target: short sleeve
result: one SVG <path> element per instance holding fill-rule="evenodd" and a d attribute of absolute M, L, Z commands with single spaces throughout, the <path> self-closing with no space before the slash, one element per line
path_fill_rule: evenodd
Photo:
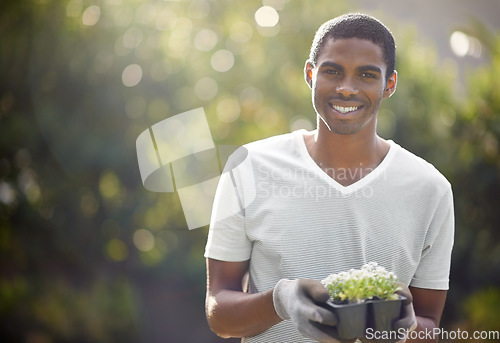
<path fill-rule="evenodd" d="M 252 243 L 247 237 L 245 229 L 245 192 L 243 179 L 245 180 L 251 172 L 251 165 L 247 158 L 242 162 L 237 150 L 230 158 L 220 178 L 215 195 L 210 224 L 209 232 L 204 256 L 208 258 L 233 262 L 244 261 L 250 259 Z"/>
<path fill-rule="evenodd" d="M 441 290 L 447 290 L 449 287 L 449 276 L 451 264 L 451 254 L 454 241 L 454 218 L 453 199 L 451 187 L 448 183 L 448 191 L 443 195 L 439 201 L 428 231 L 422 253 L 421 259 L 410 285 L 414 287 Z"/>

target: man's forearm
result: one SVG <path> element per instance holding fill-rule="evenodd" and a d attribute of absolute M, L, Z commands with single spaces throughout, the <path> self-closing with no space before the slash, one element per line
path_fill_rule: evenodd
<path fill-rule="evenodd" d="M 206 303 L 206 312 L 209 325 L 212 330 L 218 335 L 225 338 L 234 337 L 246 337 L 253 336 L 260 333 L 281 321 L 281 318 L 276 314 L 273 303 L 273 289 L 262 292 L 253 294 L 237 291 L 227 290 L 223 290 L 214 295 L 208 295 Z"/>

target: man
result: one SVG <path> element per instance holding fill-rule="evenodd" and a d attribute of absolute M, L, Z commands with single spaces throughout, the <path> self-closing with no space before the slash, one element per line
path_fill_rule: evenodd
<path fill-rule="evenodd" d="M 375 18 L 359 14 L 348 14 L 326 22 L 316 33 L 305 68 L 305 79 L 312 91 L 313 105 L 317 115 L 317 129 L 311 132 L 302 130 L 250 143 L 232 156 L 220 181 L 216 195 L 206 250 L 207 264 L 207 291 L 206 308 L 207 318 L 212 330 L 222 337 L 244 337 L 244 342 L 335 342 L 337 317 L 320 305 L 328 299 L 328 293 L 319 281 L 329 274 L 360 267 L 365 263 L 373 261 L 395 273 L 404 285 L 403 293 L 409 297 L 401 319 L 394 324 L 394 329 L 408 329 L 426 333 L 438 326 L 446 297 L 454 230 L 452 195 L 450 184 L 433 166 L 391 141 L 379 137 L 376 132 L 377 114 L 382 100 L 391 96 L 396 90 L 395 45 L 391 32 Z"/>

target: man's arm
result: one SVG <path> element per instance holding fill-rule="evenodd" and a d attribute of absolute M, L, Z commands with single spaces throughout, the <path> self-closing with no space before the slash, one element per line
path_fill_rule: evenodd
<path fill-rule="evenodd" d="M 206 313 L 208 322 L 211 329 L 218 335 L 225 338 L 232 337 L 246 337 L 258 334 L 281 321 L 281 319 L 276 313 L 273 303 L 273 289 L 258 293 L 252 294 L 243 292 L 243 280 L 248 270 L 249 261 L 239 262 L 227 262 L 207 258 L 207 280 Z"/>
<path fill-rule="evenodd" d="M 438 328 L 445 303 L 447 292 L 446 290 L 435 290 L 412 287 L 410 289 L 413 299 L 413 305 L 417 321 L 417 326 L 416 331 L 423 331 L 432 333 L 434 328 Z M 435 336 L 433 340 L 410 340 L 407 342 L 437 342 L 440 338 Z M 421 336 L 425 338 L 429 336 Z"/>

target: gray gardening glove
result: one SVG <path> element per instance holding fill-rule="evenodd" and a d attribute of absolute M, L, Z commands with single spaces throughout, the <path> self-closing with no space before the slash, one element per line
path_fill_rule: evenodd
<path fill-rule="evenodd" d="M 274 307 L 278 315 L 284 320 L 290 319 L 296 328 L 304 337 L 327 343 L 333 343 L 340 342 L 333 337 L 338 337 L 336 327 L 337 319 L 334 313 L 320 306 L 320 304 L 325 303 L 329 298 L 329 294 L 326 288 L 318 281 L 310 279 L 299 279 L 295 280 L 281 279 L 276 285 L 273 291 L 273 299 Z"/>
<path fill-rule="evenodd" d="M 402 289 L 399 291 L 397 293 L 407 298 L 403 303 L 402 314 L 402 318 L 401 318 L 393 324 L 393 329 L 397 330 L 407 330 L 411 331 L 415 330 L 417 326 L 417 322 L 415 313 L 413 307 L 413 300 L 412 295 L 409 289 L 405 284 L 399 283 L 399 284 Z M 407 340 L 404 338 L 398 342 L 403 343 Z"/>

